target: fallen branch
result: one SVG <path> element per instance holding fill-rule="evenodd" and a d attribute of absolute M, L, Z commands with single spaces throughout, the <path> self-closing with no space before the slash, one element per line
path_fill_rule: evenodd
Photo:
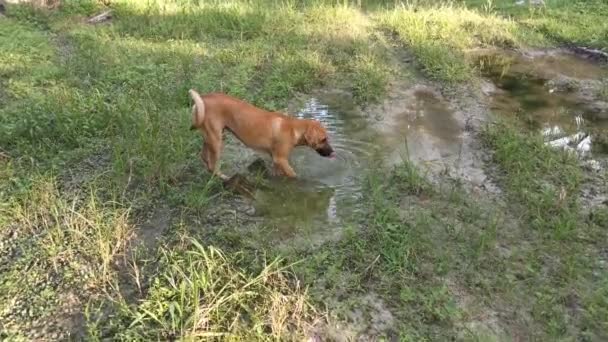
<path fill-rule="evenodd" d="M 88 19 L 87 22 L 90 24 L 96 24 L 107 21 L 111 19 L 112 19 L 112 10 L 108 10 Z"/>

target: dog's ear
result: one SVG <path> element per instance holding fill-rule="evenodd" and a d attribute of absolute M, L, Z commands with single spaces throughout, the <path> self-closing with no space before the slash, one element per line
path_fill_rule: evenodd
<path fill-rule="evenodd" d="M 320 124 L 314 121 L 309 121 L 309 122 L 304 133 L 304 139 L 307 145 L 311 146 L 315 146 L 319 141 L 321 138 L 322 132 Z"/>

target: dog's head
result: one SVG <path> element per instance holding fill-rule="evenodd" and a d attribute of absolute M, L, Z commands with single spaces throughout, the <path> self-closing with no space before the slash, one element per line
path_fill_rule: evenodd
<path fill-rule="evenodd" d="M 305 144 L 313 149 L 320 155 L 324 157 L 328 157 L 332 158 L 335 157 L 335 153 L 329 142 L 328 135 L 326 130 L 318 121 L 310 120 L 307 122 L 307 126 L 303 136 L 305 141 Z"/>

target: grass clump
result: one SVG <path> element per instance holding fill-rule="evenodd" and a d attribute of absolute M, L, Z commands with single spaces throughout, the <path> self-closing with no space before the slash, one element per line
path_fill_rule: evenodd
<path fill-rule="evenodd" d="M 582 178 L 582 173 L 575 157 L 571 154 L 556 152 L 545 145 L 541 137 L 533 135 L 523 135 L 514 129 L 503 124 L 490 128 L 484 132 L 484 140 L 494 152 L 494 159 L 503 169 L 506 184 L 516 203 L 520 203 L 532 227 L 552 231 L 563 238 L 576 231 L 579 209 L 578 200 L 578 193 Z"/>
<path fill-rule="evenodd" d="M 495 15 L 510 18 L 518 24 L 517 34 L 525 40 L 546 45 L 579 45 L 603 48 L 608 42 L 606 27 L 602 19 L 608 14 L 608 4 L 601 0 L 576 0 L 572 1 L 562 0 L 546 0 L 542 6 L 529 5 L 526 1 L 525 5 L 519 5 L 515 2 L 503 1 L 469 0 L 463 0 L 462 3 L 469 8 L 490 12 Z"/>
<path fill-rule="evenodd" d="M 141 1 L 120 1 L 115 4 L 117 16 L 129 20 L 119 20 L 116 27 L 119 32 L 137 37 L 158 40 L 172 39 L 187 40 L 206 40 L 210 37 L 220 39 L 233 40 L 250 40 L 262 35 L 266 35 L 273 26 L 273 20 L 289 20 L 290 16 L 282 17 L 274 17 L 262 8 L 254 6 L 249 6 L 245 3 L 236 1 L 227 1 L 222 4 L 185 2 Z"/>
<path fill-rule="evenodd" d="M 518 45 L 518 40 L 514 32 L 517 26 L 510 20 L 484 14 L 458 6 L 448 5 L 426 6 L 406 6 L 381 14 L 378 18 L 380 26 L 395 33 L 398 39 L 412 51 L 428 75 L 439 80 L 453 83 L 470 79 L 473 75 L 473 68 L 466 58 L 467 51 L 475 48 L 496 47 L 510 47 Z"/>
<path fill-rule="evenodd" d="M 31 179 L 26 183 L 20 183 L 17 175 L 8 173 L 8 183 L 12 185 L 11 197 L 6 198 L 8 188 L 1 188 L 3 199 L 7 199 L 7 205 L 0 207 L 0 221 L 3 225 L 0 235 L 0 319 L 3 323 L 3 332 L 21 334 L 26 326 L 29 333 L 35 331 L 43 337 L 78 329 L 69 317 L 79 310 L 79 303 L 100 294 L 105 287 L 115 276 L 114 259 L 124 252 L 133 232 L 132 226 L 128 221 L 128 210 L 114 203 L 102 203 L 93 192 L 81 199 L 63 196 L 53 180 L 42 177 Z M 66 317 L 62 320 L 48 322 L 51 317 Z"/>
<path fill-rule="evenodd" d="M 254 273 L 236 266 L 241 262 L 236 257 L 228 257 L 214 247 L 206 247 L 194 239 L 186 238 L 186 245 L 179 248 L 160 248 L 160 273 L 155 277 L 146 296 L 136 306 L 128 306 L 122 302 L 122 313 L 109 330 L 117 332 L 114 337 L 121 340 L 210 339 L 251 341 L 272 340 L 302 340 L 309 334 L 318 315 L 308 302 L 306 292 L 300 288 L 298 283 L 281 264 L 281 260 L 275 260 Z M 94 329 L 90 332 L 94 335 L 99 332 Z"/>

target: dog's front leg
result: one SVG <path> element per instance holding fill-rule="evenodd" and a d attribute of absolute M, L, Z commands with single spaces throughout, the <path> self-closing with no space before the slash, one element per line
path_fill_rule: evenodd
<path fill-rule="evenodd" d="M 296 173 L 289 164 L 288 159 L 290 153 L 292 148 L 290 144 L 283 143 L 281 144 L 276 144 L 271 152 L 271 155 L 273 160 L 273 164 L 274 173 L 278 175 L 283 175 L 292 178 L 296 178 Z"/>
<path fill-rule="evenodd" d="M 288 177 L 293 178 L 297 177 L 295 172 L 289 164 L 288 160 L 285 158 L 274 158 L 273 156 L 274 169 L 276 174 L 283 175 L 287 176 Z"/>
<path fill-rule="evenodd" d="M 221 149 L 221 140 L 216 139 L 216 140 L 205 141 L 203 148 L 200 155 L 203 161 L 209 172 L 216 176 L 222 180 L 225 181 L 229 179 L 229 177 L 220 172 L 217 167 L 217 163 Z M 214 143 L 210 142 L 214 141 Z"/>

